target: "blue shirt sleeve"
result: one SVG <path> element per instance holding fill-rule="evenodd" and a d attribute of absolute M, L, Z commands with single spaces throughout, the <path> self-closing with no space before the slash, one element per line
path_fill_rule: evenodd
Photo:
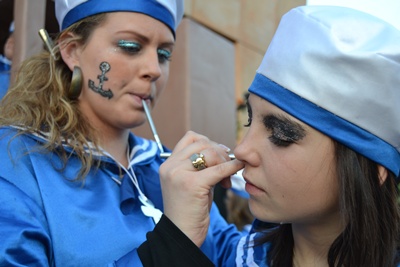
<path fill-rule="evenodd" d="M 220 213 L 215 203 L 213 203 L 210 213 L 210 226 L 208 234 L 205 242 L 201 247 L 202 251 L 209 256 L 212 261 L 218 266 L 225 266 L 229 267 L 234 266 L 237 245 L 238 245 L 240 239 L 244 234 L 237 229 L 235 225 L 227 223 Z"/>

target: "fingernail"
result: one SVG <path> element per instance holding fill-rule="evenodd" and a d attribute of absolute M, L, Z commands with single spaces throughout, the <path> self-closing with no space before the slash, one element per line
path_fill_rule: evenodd
<path fill-rule="evenodd" d="M 232 150 L 230 148 L 222 144 L 219 144 L 219 146 L 223 148 L 226 152 L 230 152 Z"/>

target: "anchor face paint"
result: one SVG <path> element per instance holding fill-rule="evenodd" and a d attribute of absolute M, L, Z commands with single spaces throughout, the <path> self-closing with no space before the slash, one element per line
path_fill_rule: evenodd
<path fill-rule="evenodd" d="M 103 89 L 103 82 L 108 80 L 108 79 L 105 74 L 111 69 L 110 64 L 106 62 L 102 62 L 99 67 L 102 73 L 100 73 L 102 74 L 97 76 L 100 82 L 99 81 L 99 86 L 96 86 L 94 82 L 95 81 L 93 81 L 89 79 L 89 88 L 91 88 L 94 92 L 98 93 L 102 96 L 107 98 L 110 99 L 113 97 L 113 94 L 111 90 L 110 89 L 106 90 Z"/>

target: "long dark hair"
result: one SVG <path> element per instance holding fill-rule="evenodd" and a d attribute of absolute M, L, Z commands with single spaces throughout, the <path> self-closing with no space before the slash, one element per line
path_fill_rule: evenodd
<path fill-rule="evenodd" d="M 395 267 L 399 262 L 399 226 L 400 218 L 398 204 L 398 198 L 397 177 L 389 171 L 386 179 L 382 184 L 379 176 L 377 164 L 339 143 L 335 141 L 337 172 L 340 185 L 339 197 L 341 213 L 346 224 L 345 230 L 338 236 L 329 249 L 327 261 L 330 267 Z M 293 267 L 293 251 L 294 245 L 291 224 L 284 224 L 269 232 L 256 243 L 272 243 L 268 252 L 267 263 L 272 267 Z"/>

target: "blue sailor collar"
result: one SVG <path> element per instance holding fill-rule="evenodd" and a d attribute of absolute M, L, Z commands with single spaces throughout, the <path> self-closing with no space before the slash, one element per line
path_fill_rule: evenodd
<path fill-rule="evenodd" d="M 139 137 L 135 136 L 131 131 L 128 141 L 130 150 L 129 155 L 130 162 L 128 168 L 129 168 L 136 165 L 143 165 L 147 164 L 153 160 L 160 152 L 157 145 L 155 141 L 149 140 Z"/>

